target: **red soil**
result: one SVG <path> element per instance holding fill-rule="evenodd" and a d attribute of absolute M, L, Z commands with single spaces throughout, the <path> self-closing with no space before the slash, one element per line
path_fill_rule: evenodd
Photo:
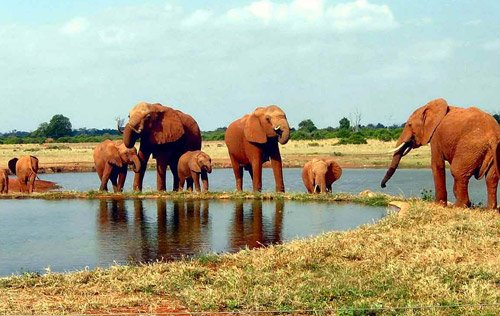
<path fill-rule="evenodd" d="M 57 188 L 56 187 L 56 183 L 50 181 L 40 180 L 37 179 L 35 182 L 35 192 L 45 192 L 49 190 Z M 20 185 L 18 179 L 14 177 L 15 178 L 9 178 L 9 193 L 12 192 L 20 192 Z"/>

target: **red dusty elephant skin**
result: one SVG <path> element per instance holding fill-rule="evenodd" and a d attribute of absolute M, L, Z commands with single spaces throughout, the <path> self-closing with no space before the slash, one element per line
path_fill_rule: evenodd
<path fill-rule="evenodd" d="M 6 169 L 0 169 L 0 193 L 8 193 L 9 187 L 9 183 L 8 170 Z"/>
<path fill-rule="evenodd" d="M 447 204 L 447 195 L 445 179 L 445 161 L 450 162 L 450 170 L 454 180 L 454 192 L 456 199 L 455 205 L 463 207 L 471 205 L 468 193 L 468 185 L 470 178 L 474 175 L 478 180 L 485 176 L 488 196 L 488 208 L 497 208 L 497 190 L 500 168 L 500 127 L 492 116 L 474 107 L 464 108 L 449 106 L 444 99 L 436 99 L 417 109 L 409 118 L 396 145 L 391 164 L 381 184 L 383 188 L 397 168 L 401 158 L 414 148 L 430 143 L 431 147 L 431 163 L 435 187 L 435 200 L 442 204 Z"/>
<path fill-rule="evenodd" d="M 17 176 L 19 183 L 21 192 L 25 192 L 32 193 L 35 187 L 35 181 L 37 176 L 38 168 L 38 158 L 31 156 L 23 156 L 19 158 L 14 158 L 9 161 L 8 164 L 10 171 Z"/>
<path fill-rule="evenodd" d="M 101 181 L 100 190 L 107 191 L 107 186 L 108 180 L 111 180 L 114 192 L 122 192 L 126 178 L 128 167 L 129 165 L 133 165 L 136 173 L 140 171 L 141 164 L 135 147 L 131 148 L 127 148 L 122 141 L 113 141 L 108 139 L 97 145 L 94 150 L 93 155 L 96 170 Z"/>
<path fill-rule="evenodd" d="M 181 156 L 178 164 L 179 186 L 178 191 L 183 191 L 184 183 L 187 182 L 187 189 L 192 192 L 193 188 L 193 184 L 197 192 L 201 192 L 200 187 L 199 178 L 201 177 L 204 192 L 208 191 L 209 187 L 208 178 L 208 174 L 212 172 L 211 159 L 209 155 L 202 151 L 188 151 Z"/>
<path fill-rule="evenodd" d="M 302 176 L 303 182 L 306 188 L 309 193 L 321 193 L 332 192 L 332 183 L 336 181 L 340 178 L 342 174 L 342 170 L 340 166 L 332 159 L 324 158 L 315 158 L 306 163 L 303 168 L 302 172 Z"/>
<path fill-rule="evenodd" d="M 138 154 L 141 161 L 141 167 L 140 172 L 135 175 L 134 182 L 134 190 L 142 190 L 143 180 L 149 158 L 151 153 L 156 160 L 157 170 L 157 189 L 164 192 L 166 188 L 166 172 L 168 165 L 173 175 L 173 190 L 178 190 L 178 178 L 177 167 L 180 156 L 187 151 L 201 150 L 201 133 L 197 122 L 190 116 L 180 111 L 162 105 L 157 103 L 153 104 L 142 102 L 133 107 L 129 115 L 129 120 L 124 129 L 123 134 L 123 140 L 125 145 L 129 148 L 134 147 L 136 141 L 140 138 L 141 140 Z"/>
<path fill-rule="evenodd" d="M 253 191 L 261 191 L 262 187 L 262 164 L 270 159 L 274 175 L 277 192 L 284 192 L 284 186 L 282 170 L 282 163 L 278 143 L 285 144 L 288 142 L 290 134 L 289 125 L 285 113 L 277 105 L 271 105 L 266 107 L 258 107 L 250 114 L 244 116 L 231 123 L 226 130 L 225 139 L 236 180 L 236 187 L 238 191 L 242 191 L 243 168 L 247 169 L 252 177 L 253 187 Z"/>

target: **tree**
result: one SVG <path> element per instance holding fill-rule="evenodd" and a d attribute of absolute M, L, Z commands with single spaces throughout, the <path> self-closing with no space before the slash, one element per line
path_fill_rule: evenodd
<path fill-rule="evenodd" d="M 46 137 L 57 138 L 67 136 L 71 136 L 72 132 L 72 126 L 70 120 L 66 117 L 60 114 L 58 114 L 53 116 L 48 125 L 46 129 Z"/>
<path fill-rule="evenodd" d="M 350 129 L 350 121 L 345 117 L 344 117 L 339 121 L 340 129 L 342 130 L 346 130 Z"/>
<path fill-rule="evenodd" d="M 300 132 L 301 131 L 304 131 L 309 132 L 309 133 L 314 131 L 318 129 L 317 128 L 314 123 L 309 119 L 307 119 L 302 121 L 298 124 Z"/>
<path fill-rule="evenodd" d="M 47 129 L 49 124 L 46 122 L 44 122 L 39 125 L 39 126 L 32 134 L 33 137 L 47 137 Z"/>

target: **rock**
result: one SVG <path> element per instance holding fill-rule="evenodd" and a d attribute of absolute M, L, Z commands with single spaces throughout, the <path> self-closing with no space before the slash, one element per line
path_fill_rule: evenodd
<path fill-rule="evenodd" d="M 359 193 L 360 196 L 368 197 L 372 197 L 376 196 L 376 194 L 369 190 L 365 190 Z"/>
<path fill-rule="evenodd" d="M 406 202 L 400 201 L 392 201 L 388 204 L 390 208 L 395 209 L 397 210 L 398 214 L 398 216 L 404 216 L 407 214 L 410 207 L 410 204 Z"/>

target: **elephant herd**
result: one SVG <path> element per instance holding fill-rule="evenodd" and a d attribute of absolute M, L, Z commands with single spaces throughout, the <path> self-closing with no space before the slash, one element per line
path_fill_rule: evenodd
<path fill-rule="evenodd" d="M 475 107 L 463 108 L 449 105 L 444 99 L 435 99 L 414 111 L 407 121 L 393 151 L 392 161 L 381 183 L 384 188 L 396 170 L 402 157 L 413 149 L 430 143 L 431 149 L 431 164 L 435 187 L 435 201 L 444 205 L 448 204 L 445 177 L 445 162 L 449 163 L 454 182 L 453 191 L 456 198 L 455 206 L 466 207 L 471 205 L 468 193 L 468 182 L 473 175 L 477 180 L 485 176 L 489 208 L 497 208 L 497 190 L 500 173 L 500 126 L 492 116 Z M 107 182 L 111 180 L 115 193 L 122 191 L 128 165 L 133 165 L 135 173 L 133 189 L 141 192 L 148 161 L 151 155 L 156 160 L 157 190 L 162 191 L 166 190 L 166 171 L 169 166 L 173 176 L 173 191 L 182 190 L 186 182 L 188 190 L 202 190 L 198 181 L 201 177 L 204 192 L 208 189 L 208 175 L 212 170 L 210 157 L 201 150 L 201 134 L 198 124 L 190 115 L 163 105 L 141 102 L 131 109 L 128 122 L 123 129 L 117 128 L 123 135 L 123 141 L 107 140 L 97 145 L 94 151 L 95 167 L 101 181 L 100 190 L 107 190 Z M 225 134 L 225 139 L 238 191 L 242 190 L 244 169 L 249 172 L 254 192 L 262 190 L 262 164 L 269 160 L 274 174 L 276 192 L 284 192 L 283 172 L 279 144 L 285 145 L 290 137 L 290 127 L 284 111 L 275 104 L 265 107 L 260 107 L 229 124 Z M 343 169 L 333 160 L 315 158 L 305 164 L 301 175 L 308 193 L 331 192 L 332 183 L 340 178 Z M 30 155 L 9 162 L 9 169 L 18 176 L 23 191 L 32 192 L 38 167 L 38 160 Z M 6 192 L 8 183 L 7 174 L 0 171 L 0 192 Z M 135 150 L 135 143 L 140 139 L 139 149 Z"/>

